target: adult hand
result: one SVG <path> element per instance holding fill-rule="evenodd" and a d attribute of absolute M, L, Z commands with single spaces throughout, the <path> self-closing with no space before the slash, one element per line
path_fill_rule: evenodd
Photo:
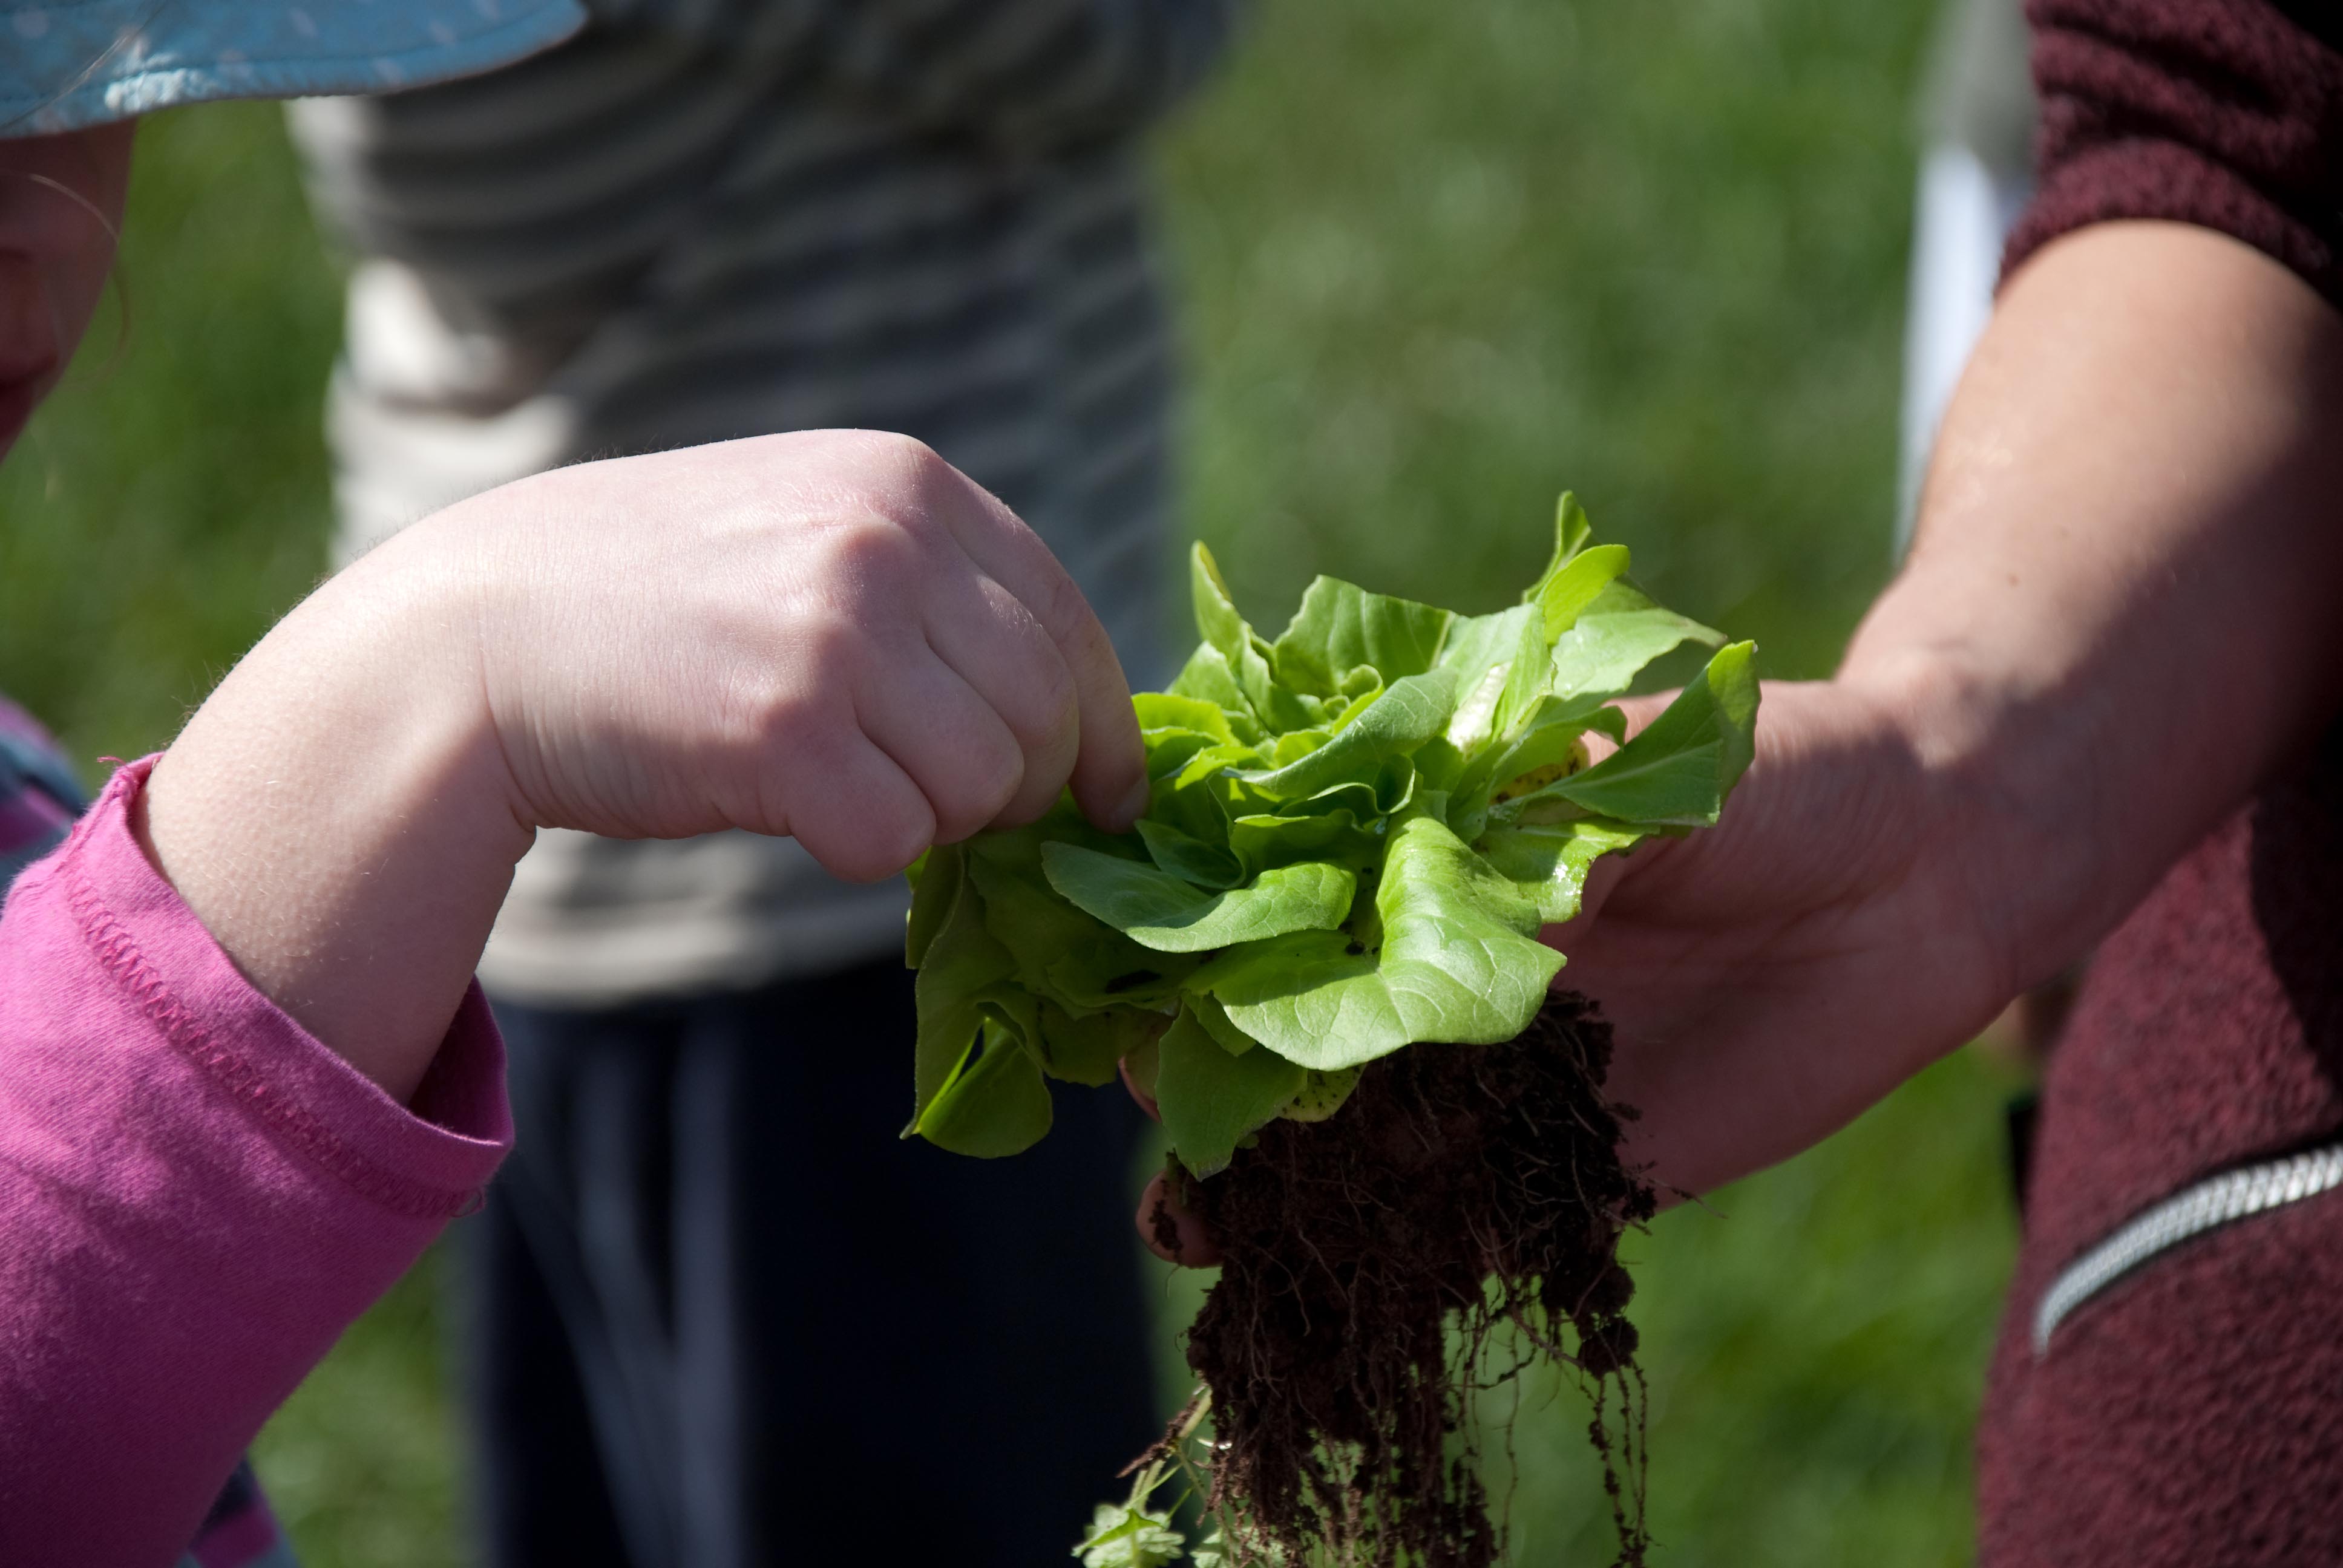
<path fill-rule="evenodd" d="M 1123 829 L 1145 803 L 1144 763 L 1124 681 L 1107 638 L 1064 571 L 1015 517 L 916 441 L 870 433 L 835 432 L 767 437 L 564 469 L 487 493 L 415 526 L 327 583 L 265 638 L 206 701 L 155 770 L 143 802 L 151 855 L 206 926 L 259 989 L 396 1095 L 410 1093 L 447 1029 L 519 855 L 540 825 L 625 837 L 678 837 L 730 828 L 795 836 L 833 872 L 864 880 L 897 873 L 930 843 L 1039 815 L 1065 787 L 1102 827 Z"/>
<path fill-rule="evenodd" d="M 2043 251 L 2008 286 L 1940 433 L 1913 561 L 1872 609 L 1833 682 L 1769 688 L 1760 717 L 1758 759 L 1719 826 L 1605 870 L 1586 915 L 1556 936 L 1572 960 L 1562 980 L 1601 1000 L 1620 1034 L 1611 1091 L 1643 1111 L 1626 1150 L 1665 1181 L 1696 1192 L 1797 1152 L 1976 1031 L 2010 998 L 2075 961 L 2343 700 L 2343 542 L 2335 498 L 2343 492 L 2343 320 L 2297 278 L 2255 251 L 2201 229 L 2144 223 L 2088 228 Z"/>
<path fill-rule="evenodd" d="M 1758 758 L 1716 827 L 1598 868 L 1581 919 L 1551 934 L 1571 958 L 1558 982 L 1598 1000 L 1618 1030 L 1609 1091 L 1641 1111 L 1624 1151 L 1667 1184 L 1697 1192 L 1787 1156 L 1826 1135 L 1919 1067 L 1971 1035 L 2009 998 L 2087 951 L 2182 854 L 2343 705 L 2343 541 L 2336 500 L 2343 487 L 2343 318 L 2298 279 L 2258 252 L 2202 229 L 2147 222 L 2088 227 L 2045 249 L 2009 283 L 1940 432 L 1912 561 L 1868 615 L 1833 681 L 1767 687 L 1758 722 Z"/>
<path fill-rule="evenodd" d="M 1937 1052 L 1961 1043 L 2020 981 L 1996 938 L 1995 902 L 1972 844 L 1985 823 L 1952 774 L 1931 767 L 1914 726 L 1924 706 L 1851 683 L 1768 683 L 1761 709 L 1758 758 L 1733 798 L 1724 829 L 1647 843 L 1627 859 L 1598 862 L 1579 919 L 1543 933 L 1570 957 L 1555 984 L 1597 997 L 1619 1040 L 1605 1092 L 1638 1109 L 1625 1155 L 1669 1183 L 1696 1191 L 1795 1151 L 1841 1124 Z M 1141 1201 L 1141 1237 L 1160 1257 L 1198 1267 L 1217 1261 L 1218 1247 L 1159 1175 Z M 1638 725 L 1665 705 L 1664 697 L 1628 704 Z"/>
<path fill-rule="evenodd" d="M 2006 852 L 2031 836 L 1996 819 L 1997 800 L 1975 762 L 1952 762 L 1931 746 L 1927 699 L 1845 681 L 1767 684 L 1761 705 L 1757 755 L 1718 829 L 1647 843 L 1627 858 L 1598 865 L 1579 918 L 1544 935 L 1569 956 L 1557 985 L 1594 997 L 1618 1040 L 1605 1093 L 1638 1111 L 1624 1153 L 1665 1183 L 1695 1193 L 1795 1153 L 1839 1127 L 1920 1067 L 1975 1035 L 2015 992 L 2061 960 L 2016 948 L 2000 879 L 2023 872 Z"/>

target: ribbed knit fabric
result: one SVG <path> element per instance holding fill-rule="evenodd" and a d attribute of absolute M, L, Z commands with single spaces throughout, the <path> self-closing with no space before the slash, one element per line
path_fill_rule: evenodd
<path fill-rule="evenodd" d="M 1996 1356 L 1980 1435 L 1981 1561 L 1992 1568 L 2119 1563 L 2136 1568 L 2343 1563 L 2343 1191 L 2253 1217 L 2166 1252 L 2078 1307 L 2037 1357 L 2027 1329 L 2037 1301 L 2060 1269 L 2131 1216 L 2207 1175 L 2330 1139 L 2343 1123 L 2343 728 L 2321 755 L 2279 779 L 2186 858 L 2099 952 L 2050 1066 L 2026 1207 L 2027 1232 Z"/>
<path fill-rule="evenodd" d="M 1997 1346 L 1979 1432 L 1980 1562 L 1987 1568 L 2252 1568 L 2343 1560 L 2343 1191 L 2333 1191 L 2251 1217 L 2167 1250 L 2082 1303 L 2036 1354 L 2029 1327 L 2038 1302 L 2061 1270 L 2129 1219 L 2203 1178 L 2331 1138 L 2343 1127 L 2343 725 L 2318 753 L 2272 782 L 2174 869 L 2099 952 L 2049 1070 L 2026 1200 L 2026 1233 Z M 2042 115 L 2039 194 L 2011 239 L 2004 275 L 2058 236 L 2102 220 L 2172 220 L 2215 229 L 2261 250 L 2343 304 L 2343 7 L 2318 0 L 2029 0 Z"/>
<path fill-rule="evenodd" d="M 2343 7 L 2319 0 L 2028 0 L 2035 31 L 2033 70 L 2041 102 L 2037 196 L 2011 237 L 2004 267 L 2010 271 L 2050 240 L 2087 224 L 2117 219 L 2167 219 L 2213 228 L 2260 249 L 2304 277 L 2329 299 L 2343 304 Z"/>

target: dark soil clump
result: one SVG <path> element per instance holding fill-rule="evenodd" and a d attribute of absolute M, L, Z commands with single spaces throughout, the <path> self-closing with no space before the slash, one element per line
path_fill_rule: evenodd
<path fill-rule="evenodd" d="M 1324 1123 L 1273 1122 L 1222 1173 L 1201 1181 L 1176 1171 L 1185 1203 L 1209 1224 L 1224 1254 L 1223 1272 L 1193 1328 L 1187 1356 L 1211 1389 L 1216 1435 L 1212 1505 L 1233 1525 L 1233 1561 L 1303 1563 L 1308 1543 L 1322 1543 L 1332 1562 L 1370 1568 L 1488 1568 L 1503 1549 L 1469 1448 L 1473 1394 L 1518 1370 L 1485 1366 L 1492 1334 L 1511 1324 L 1513 1342 L 1573 1365 L 1595 1401 L 1590 1439 L 1604 1464 L 1624 1565 L 1643 1563 L 1641 1393 L 1634 1331 L 1623 1315 L 1633 1288 L 1615 1254 L 1622 1231 L 1652 1216 L 1655 1195 L 1615 1155 L 1620 1118 L 1634 1114 L 1602 1098 L 1612 1032 L 1583 999 L 1558 995 L 1517 1040 L 1501 1047 L 1419 1045 L 1370 1065 L 1343 1109 Z"/>

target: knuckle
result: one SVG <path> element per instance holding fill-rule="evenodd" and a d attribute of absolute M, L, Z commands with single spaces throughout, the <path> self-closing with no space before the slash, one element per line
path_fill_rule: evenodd
<path fill-rule="evenodd" d="M 884 437 L 884 446 L 874 454 L 874 460 L 883 464 L 904 483 L 911 494 L 924 500 L 934 500 L 941 491 L 962 492 L 971 487 L 971 482 L 925 442 L 907 435 L 890 434 Z"/>
<path fill-rule="evenodd" d="M 825 618 L 799 628 L 788 656 L 769 670 L 756 672 L 754 686 L 740 704 L 742 728 L 759 743 L 809 749 L 852 724 L 850 707 L 842 699 L 864 661 L 863 638 L 851 625 Z"/>
<path fill-rule="evenodd" d="M 800 673 L 788 689 L 794 692 L 839 689 L 839 683 L 865 660 L 868 634 L 863 623 L 850 616 L 834 614 L 809 618 L 798 637 L 798 664 Z"/>
<path fill-rule="evenodd" d="M 754 775 L 785 803 L 796 802 L 808 793 L 802 783 L 806 759 L 821 755 L 830 729 L 818 702 L 796 697 L 762 695 L 751 701 L 735 705 L 719 737 L 719 757 L 739 761 L 754 769 Z"/>
<path fill-rule="evenodd" d="M 970 481 L 923 440 L 898 433 L 872 429 L 842 433 L 850 447 L 841 454 L 861 477 L 868 494 L 887 497 L 908 511 L 919 512 L 971 487 Z"/>
<path fill-rule="evenodd" d="M 813 562 L 825 598 L 844 608 L 879 612 L 890 603 L 899 603 L 912 579 L 920 573 L 927 550 L 916 525 L 876 506 L 859 508 L 837 518 L 820 530 L 813 543 Z"/>
<path fill-rule="evenodd" d="M 1072 577 L 1052 559 L 1034 594 L 1039 602 L 1030 607 L 1044 627 L 1061 642 L 1072 641 L 1079 652 L 1091 652 L 1096 623 L 1089 603 Z"/>
<path fill-rule="evenodd" d="M 858 429 L 848 434 L 858 448 L 857 456 L 865 462 L 886 466 L 914 477 L 936 467 L 946 467 L 939 455 L 923 440 L 898 432 L 875 429 Z"/>

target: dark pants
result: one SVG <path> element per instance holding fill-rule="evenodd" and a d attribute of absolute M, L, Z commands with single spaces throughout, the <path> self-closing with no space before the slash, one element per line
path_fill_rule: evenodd
<path fill-rule="evenodd" d="M 497 1568 L 688 1568 L 925 1561 L 1015 1568 L 1063 1561 L 1096 1502 L 1121 1492 L 1114 1473 L 1160 1430 L 1131 1220 L 1136 1113 L 1125 1094 L 1061 1086 L 1052 1133 L 1023 1157 L 980 1162 L 897 1137 L 910 1108 L 911 977 L 892 962 L 750 992 L 599 1013 L 501 1006 L 519 1141 L 465 1236 L 468 1390 L 482 1439 L 478 1493 Z"/>

